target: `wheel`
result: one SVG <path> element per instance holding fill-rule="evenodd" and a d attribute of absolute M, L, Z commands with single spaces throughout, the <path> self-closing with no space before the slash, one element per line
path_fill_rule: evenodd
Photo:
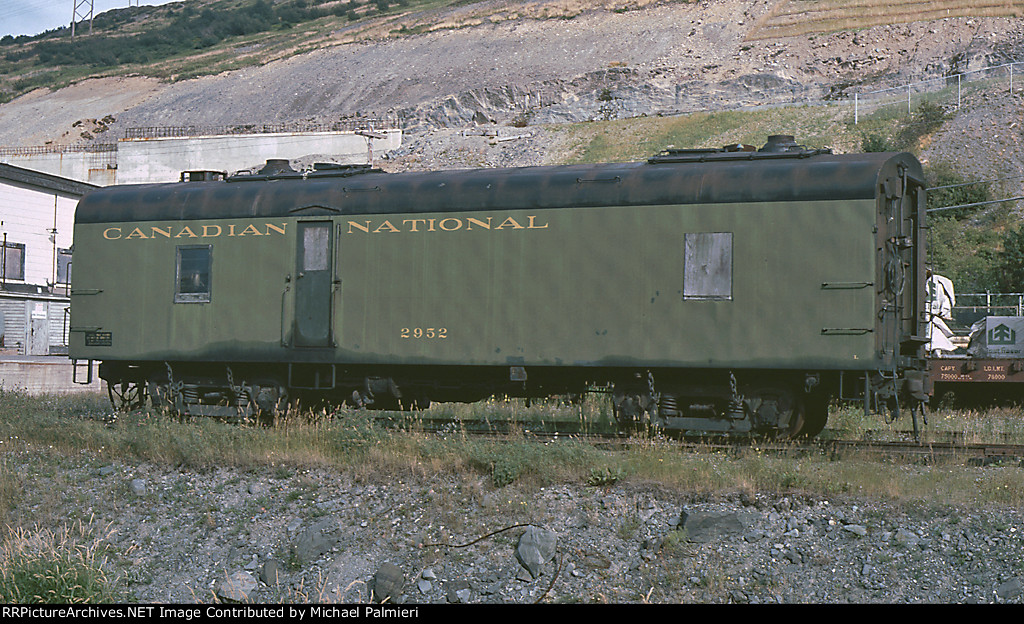
<path fill-rule="evenodd" d="M 804 415 L 804 424 L 802 430 L 797 434 L 801 437 L 810 438 L 816 437 L 824 429 L 828 418 L 829 396 L 820 394 L 804 395 L 802 401 L 804 405 L 803 411 Z"/>
<path fill-rule="evenodd" d="M 143 407 L 147 397 L 146 388 L 144 384 L 133 381 L 121 381 L 116 383 L 108 383 L 108 395 L 114 409 L 121 411 L 129 411 Z"/>
<path fill-rule="evenodd" d="M 276 420 L 286 417 L 291 406 L 287 390 L 279 381 L 271 379 L 256 380 L 251 386 L 246 388 L 246 392 L 248 401 L 245 407 L 246 415 L 255 419 L 256 422 L 264 424 L 273 424 Z"/>
<path fill-rule="evenodd" d="M 800 435 L 806 424 L 803 402 L 795 397 L 794 392 L 785 387 L 767 386 L 743 393 L 749 398 L 749 405 L 754 417 L 756 428 L 767 435 L 782 439 L 793 439 Z"/>
<path fill-rule="evenodd" d="M 615 391 L 612 399 L 613 415 L 620 432 L 631 433 L 641 431 L 648 431 L 658 427 L 657 412 L 657 403 L 648 393 L 630 393 Z"/>
<path fill-rule="evenodd" d="M 792 413 L 790 417 L 788 426 L 781 430 L 781 437 L 785 439 L 794 439 L 801 436 L 804 430 L 806 423 L 806 418 L 804 406 L 801 401 L 792 406 Z"/>

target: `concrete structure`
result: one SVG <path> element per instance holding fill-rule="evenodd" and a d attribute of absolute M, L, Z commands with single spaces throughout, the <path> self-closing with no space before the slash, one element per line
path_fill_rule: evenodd
<path fill-rule="evenodd" d="M 79 197 L 97 186 L 5 164 L 0 164 L 0 299 L 0 327 L 3 331 L 0 347 L 2 352 L 32 355 L 67 353 L 66 329 L 69 301 L 68 292 L 72 267 L 72 236 L 75 210 Z"/>
<path fill-rule="evenodd" d="M 33 395 L 49 394 L 106 393 L 106 383 L 97 377 L 95 367 L 91 384 L 73 383 L 72 364 L 68 357 L 0 356 L 0 388 L 6 391 L 18 391 Z M 79 381 L 85 381 L 85 369 L 82 365 L 78 371 Z"/>
<path fill-rule="evenodd" d="M 120 139 L 117 144 L 92 146 L 49 146 L 18 148 L 0 148 L 0 161 L 53 175 L 98 185 L 174 182 L 179 180 L 181 172 L 189 170 L 236 171 L 261 167 L 268 159 L 316 159 L 344 164 L 367 164 L 385 152 L 401 146 L 402 130 L 393 128 L 378 130 L 287 132 Z"/>
<path fill-rule="evenodd" d="M 401 145 L 401 130 L 384 130 L 379 132 L 321 132 L 136 139 L 124 139 L 118 142 L 117 161 L 117 184 L 125 184 L 179 181 L 181 171 L 192 170 L 225 171 L 230 174 L 240 170 L 262 167 L 268 159 L 286 159 L 291 160 L 320 155 L 325 159 L 344 164 L 369 164 L 374 154 L 379 155 L 385 151 L 395 149 Z"/>
<path fill-rule="evenodd" d="M 88 146 L 42 146 L 18 148 L 0 148 L 0 161 L 34 171 L 46 173 L 55 176 L 101 186 L 107 186 L 116 183 L 117 158 L 117 144 L 104 144 Z"/>

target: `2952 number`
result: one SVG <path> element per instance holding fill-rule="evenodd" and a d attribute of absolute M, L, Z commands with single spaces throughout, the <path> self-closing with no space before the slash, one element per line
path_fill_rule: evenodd
<path fill-rule="evenodd" d="M 431 327 L 425 328 L 418 327 L 412 328 L 401 328 L 400 337 L 403 339 L 447 339 L 447 328 L 435 328 Z"/>

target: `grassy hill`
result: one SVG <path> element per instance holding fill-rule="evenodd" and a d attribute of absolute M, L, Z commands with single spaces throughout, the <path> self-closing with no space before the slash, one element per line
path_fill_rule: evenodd
<path fill-rule="evenodd" d="M 339 30 L 370 17 L 391 14 L 410 9 L 422 9 L 444 4 L 435 0 L 287 0 L 280 2 L 265 0 L 191 0 L 157 7 L 133 7 L 109 11 L 94 17 L 91 35 L 87 28 L 79 27 L 77 36 L 71 39 L 69 26 L 34 36 L 4 37 L 0 42 L 0 101 L 7 101 L 37 87 L 57 87 L 89 77 L 125 75 L 136 73 L 172 80 L 222 72 L 262 63 L 317 47 Z"/>
<path fill-rule="evenodd" d="M 189 0 L 166 5 L 114 9 L 94 17 L 91 32 L 80 25 L 73 40 L 68 26 L 33 36 L 7 36 L 0 39 L 0 104 L 38 87 L 56 88 L 90 77 L 140 74 L 168 80 L 179 80 L 257 65 L 326 46 L 527 19 L 571 19 L 589 11 L 626 12 L 651 6 L 688 0 L 541 0 L 533 2 L 470 2 L 466 0 Z M 806 36 L 818 33 L 867 28 L 874 25 L 953 17 L 1022 17 L 1024 4 L 1011 0 L 781 0 L 752 25 L 745 25 L 748 40 Z M 752 12 L 760 4 L 749 2 Z"/>

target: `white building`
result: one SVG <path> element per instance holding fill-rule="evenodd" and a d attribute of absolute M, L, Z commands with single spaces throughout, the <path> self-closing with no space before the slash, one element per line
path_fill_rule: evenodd
<path fill-rule="evenodd" d="M 2 335 L 0 347 L 4 353 L 39 355 L 67 353 L 66 320 L 69 303 L 68 291 L 72 266 L 72 237 L 75 211 L 79 197 L 97 186 L 49 174 L 0 163 L 0 310 Z"/>

